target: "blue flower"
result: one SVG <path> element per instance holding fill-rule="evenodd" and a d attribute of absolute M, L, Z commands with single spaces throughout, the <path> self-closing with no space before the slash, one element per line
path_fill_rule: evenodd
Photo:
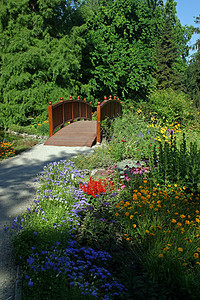
<path fill-rule="evenodd" d="M 28 283 L 29 287 L 32 287 L 33 285 L 33 283 L 30 279 Z"/>

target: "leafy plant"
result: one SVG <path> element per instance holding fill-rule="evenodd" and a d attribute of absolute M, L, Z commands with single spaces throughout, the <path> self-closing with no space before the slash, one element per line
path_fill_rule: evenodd
<path fill-rule="evenodd" d="M 182 125 L 186 125 L 187 123 L 188 122 L 194 119 L 192 103 L 191 99 L 189 99 L 187 95 L 180 91 L 173 91 L 173 90 L 169 88 L 170 89 L 161 90 L 157 90 L 153 92 L 149 95 L 149 99 L 152 111 L 156 112 L 158 117 L 164 121 L 168 120 L 169 123 L 172 123 L 176 121 L 182 124 Z"/>

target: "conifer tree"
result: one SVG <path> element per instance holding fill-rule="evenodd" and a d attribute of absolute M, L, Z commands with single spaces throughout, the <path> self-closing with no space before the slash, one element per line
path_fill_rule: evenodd
<path fill-rule="evenodd" d="M 161 89 L 170 87 L 174 89 L 183 88 L 182 83 L 182 77 L 187 67 L 186 58 L 189 53 L 189 47 L 187 44 L 191 37 L 193 32 L 193 26 L 182 26 L 179 20 L 176 15 L 176 2 L 173 0 L 167 0 L 165 5 L 163 9 L 163 19 L 160 27 L 158 30 L 158 34 L 155 40 L 155 50 L 156 72 L 154 72 L 154 76 L 157 81 L 157 87 L 161 88 Z"/>
<path fill-rule="evenodd" d="M 175 88 L 178 82 L 178 75 L 176 71 L 176 64 L 178 60 L 179 54 L 178 49 L 177 38 L 175 33 L 176 13 L 175 5 L 173 0 L 167 0 L 164 11 L 163 23 L 160 30 L 160 37 L 156 40 L 155 49 L 155 56 L 157 68 L 156 67 L 155 77 L 158 83 L 158 87 L 162 89 L 171 87 Z"/>
<path fill-rule="evenodd" d="M 7 127 L 11 123 L 28 124 L 31 119 L 48 111 L 48 101 L 58 101 L 61 96 L 68 98 L 70 94 L 75 94 L 79 88 L 81 52 L 84 41 L 80 36 L 80 28 L 73 28 L 71 21 L 73 14 L 73 7 L 65 0 L 7 0 L 0 2 L 0 65 L 1 69 L 0 80 L 0 114 L 1 126 Z"/>

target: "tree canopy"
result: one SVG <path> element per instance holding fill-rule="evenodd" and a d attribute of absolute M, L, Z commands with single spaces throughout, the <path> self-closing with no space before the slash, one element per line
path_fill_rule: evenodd
<path fill-rule="evenodd" d="M 174 81 L 173 77 L 165 76 L 167 72 L 178 79 L 186 67 L 185 59 L 189 53 L 187 44 L 192 34 L 191 28 L 182 26 L 176 15 L 176 5 L 174 0 L 167 0 L 165 6 L 162 0 L 87 0 L 83 1 L 57 0 L 1 0 L 0 7 L 0 112 L 1 126 L 9 126 L 10 122 L 26 124 L 34 117 L 46 113 L 48 101 L 57 101 L 61 96 L 68 98 L 71 93 L 75 96 L 79 94 L 88 98 L 94 104 L 105 95 L 114 94 L 123 99 L 144 99 L 151 89 L 161 86 L 163 82 L 170 84 Z M 166 54 L 163 49 L 169 42 L 167 61 L 164 61 Z M 163 53 L 158 49 L 162 47 Z"/>

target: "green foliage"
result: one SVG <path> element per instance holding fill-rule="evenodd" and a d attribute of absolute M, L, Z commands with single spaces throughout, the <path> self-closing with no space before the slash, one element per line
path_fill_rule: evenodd
<path fill-rule="evenodd" d="M 196 107 L 199 108 L 200 106 L 200 67 L 199 69 L 200 63 L 200 49 L 198 49 L 196 53 L 193 56 L 185 73 L 185 83 L 188 93 L 192 98 Z"/>
<path fill-rule="evenodd" d="M 158 116 L 158 118 L 160 118 L 166 121 L 167 120 L 171 123 L 176 121 L 181 123 L 182 125 L 186 124 L 194 119 L 194 111 L 191 100 L 187 95 L 180 91 L 175 91 L 171 89 L 168 89 L 164 90 L 158 90 L 150 94 L 149 99 L 150 108 L 152 112 L 156 112 Z"/>
<path fill-rule="evenodd" d="M 74 162 L 77 168 L 80 169 L 84 169 L 91 170 L 96 168 L 107 167 L 113 164 L 114 162 L 114 161 L 107 146 L 105 146 L 97 147 L 99 146 L 95 147 L 93 153 L 89 154 L 82 155 L 78 155 L 75 159 L 74 157 Z"/>
<path fill-rule="evenodd" d="M 136 95 L 144 97 L 153 83 L 151 72 L 155 65 L 152 58 L 152 45 L 151 41 L 155 32 L 157 21 L 155 18 L 152 19 L 151 9 L 142 1 L 129 0 L 125 1 L 118 0 L 113 2 L 111 6 L 101 6 L 97 14 L 87 23 L 86 40 L 89 46 L 86 50 L 86 55 L 84 56 L 87 61 L 83 64 L 89 66 L 90 70 L 86 69 L 84 73 L 84 81 L 88 84 L 92 94 L 99 98 L 103 98 L 104 94 L 116 94 L 120 97 L 127 97 L 132 98 Z"/>
<path fill-rule="evenodd" d="M 160 27 L 160 34 L 156 40 L 155 49 L 156 71 L 154 72 L 154 76 L 157 81 L 157 87 L 161 89 L 170 88 L 177 89 L 183 86 L 182 79 L 182 75 L 186 68 L 186 57 L 188 56 L 189 48 L 187 45 L 187 43 L 191 37 L 193 32 L 193 27 L 183 27 L 179 21 L 176 16 L 176 3 L 172 0 L 168 0 L 163 11 L 163 18 L 162 23 Z"/>
<path fill-rule="evenodd" d="M 170 142 L 160 142 L 159 149 L 158 151 L 154 146 L 154 161 L 151 161 L 151 167 L 154 171 L 151 175 L 156 178 L 156 181 L 161 183 L 166 182 L 180 183 L 186 187 L 189 191 L 194 193 L 198 193 L 200 188 L 200 149 L 197 148 L 197 142 L 191 143 L 188 147 L 186 144 L 186 137 L 183 133 L 183 139 L 180 144 L 180 148 L 178 148 L 176 143 L 176 139 L 172 133 Z"/>
<path fill-rule="evenodd" d="M 80 37 L 82 28 L 77 28 L 71 29 L 69 34 L 69 19 L 71 18 L 72 10 L 69 14 L 70 6 L 66 5 L 66 1 L 60 1 L 56 0 L 52 1 L 43 0 L 36 2 L 22 1 L 11 0 L 5 3 L 1 3 L 2 9 L 0 13 L 0 37 L 3 42 L 0 47 L 0 63 L 1 67 L 0 88 L 0 118 L 1 122 L 0 126 L 6 128 L 12 123 L 17 124 L 26 125 L 30 123 L 30 117 L 34 118 L 45 111 L 47 115 L 48 101 L 56 102 L 61 96 L 68 98 L 70 94 L 76 94 L 79 88 L 81 54 L 81 50 L 84 44 L 84 40 Z"/>
<path fill-rule="evenodd" d="M 8 128 L 11 124 L 28 125 L 32 123 L 31 119 L 46 114 L 49 101 L 57 102 L 60 97 L 68 98 L 70 94 L 76 96 L 80 94 L 92 101 L 93 106 L 106 95 L 112 94 L 136 102 L 146 98 L 150 91 L 155 89 L 157 83 L 161 78 L 165 86 L 173 85 L 175 76 L 179 80 L 186 67 L 185 60 L 188 53 L 188 44 L 193 28 L 182 26 L 176 16 L 176 3 L 172 0 L 168 0 L 164 6 L 163 1 L 123 0 L 111 1 L 88 0 L 84 1 L 48 0 L 9 0 L 0 2 L 0 68 L 1 72 L 0 81 L 0 128 Z M 161 70 L 164 63 L 166 74 Z M 170 55 L 166 54 L 169 48 Z M 192 91 L 193 85 L 188 90 Z M 197 95 L 198 88 L 194 94 Z"/>

